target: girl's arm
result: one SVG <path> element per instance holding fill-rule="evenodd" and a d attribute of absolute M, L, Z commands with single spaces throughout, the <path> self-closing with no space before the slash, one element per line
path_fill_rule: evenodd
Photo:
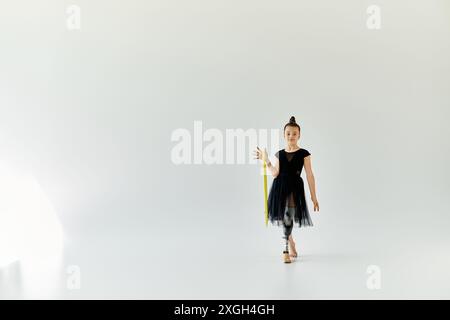
<path fill-rule="evenodd" d="M 311 199 L 314 205 L 314 211 L 319 211 L 319 207 L 316 195 L 315 180 L 315 178 L 312 169 L 311 161 L 311 157 L 310 155 L 304 158 L 304 166 L 306 173 L 308 183 L 311 196 Z"/>
<path fill-rule="evenodd" d="M 279 161 L 277 157 L 275 157 L 273 164 L 269 161 L 271 160 L 267 160 L 267 166 L 271 173 L 274 178 L 276 178 L 278 176 L 279 172 Z"/>
<path fill-rule="evenodd" d="M 277 154 L 273 164 L 270 162 L 266 149 L 262 150 L 257 146 L 257 149 L 253 151 L 253 153 L 255 157 L 255 159 L 259 159 L 266 162 L 267 166 L 267 167 L 274 178 L 278 177 L 279 171 L 279 161 L 277 156 Z"/>

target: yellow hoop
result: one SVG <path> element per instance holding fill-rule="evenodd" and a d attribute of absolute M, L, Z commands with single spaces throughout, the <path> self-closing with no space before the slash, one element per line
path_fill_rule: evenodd
<path fill-rule="evenodd" d="M 265 222 L 266 228 L 268 225 L 268 199 L 267 182 L 266 163 L 267 162 L 263 161 L 263 166 L 264 184 L 264 202 L 265 218 Z"/>

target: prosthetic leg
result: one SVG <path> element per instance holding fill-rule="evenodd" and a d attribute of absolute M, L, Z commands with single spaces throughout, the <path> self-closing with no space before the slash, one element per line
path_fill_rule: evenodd
<path fill-rule="evenodd" d="M 284 235 L 283 238 L 285 241 L 285 249 L 283 252 L 283 259 L 285 263 L 291 263 L 290 255 L 289 254 L 289 237 L 291 234 L 293 227 L 293 219 L 295 211 L 295 206 L 294 208 L 290 208 L 286 206 L 286 208 L 283 221 L 283 231 Z"/>

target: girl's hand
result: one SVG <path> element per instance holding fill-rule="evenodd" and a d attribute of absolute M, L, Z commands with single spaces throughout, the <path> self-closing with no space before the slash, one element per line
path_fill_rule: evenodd
<path fill-rule="evenodd" d="M 316 198 L 311 198 L 312 201 L 314 205 L 314 211 L 317 211 L 318 213 L 319 209 L 319 204 Z"/>
<path fill-rule="evenodd" d="M 268 155 L 265 147 L 264 150 L 259 149 L 258 145 L 256 150 L 252 153 L 256 156 L 255 159 L 259 159 L 267 163 L 268 161 Z"/>

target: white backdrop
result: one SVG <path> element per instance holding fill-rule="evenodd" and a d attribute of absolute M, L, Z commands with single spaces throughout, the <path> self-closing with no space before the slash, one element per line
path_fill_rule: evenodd
<path fill-rule="evenodd" d="M 338 5 L 332 1 L 199 1 L 4 1 L 0 13 L 0 157 L 4 167 L 18 173 L 25 172 L 36 180 L 56 213 L 64 234 L 64 246 L 59 262 L 52 265 L 11 261 L 0 269 L 1 297 L 84 298 L 408 298 L 448 297 L 449 208 L 449 130 L 446 122 L 450 115 L 450 7 L 447 1 L 346 1 Z M 283 247 L 280 228 L 264 226 L 262 178 L 257 164 L 174 164 L 172 134 L 183 127 L 194 137 L 194 121 L 202 121 L 203 130 L 216 129 L 225 136 L 226 130 L 280 130 L 293 114 L 302 128 L 300 146 L 310 151 L 321 212 L 313 213 L 308 189 L 306 194 L 315 227 L 294 232 L 301 258 L 292 265 L 282 265 L 281 254 Z M 381 272 L 381 288 L 372 290 L 367 284 L 371 264 Z M 380 29 L 369 29 L 374 14 L 366 11 L 373 4 L 380 10 Z M 249 156 L 255 146 L 248 143 L 237 146 Z M 35 233 L 22 236 L 25 244 L 35 242 Z M 20 193 L 18 197 L 27 203 L 29 195 Z M 38 276 L 44 269 L 49 276 L 43 280 Z M 278 150 L 267 144 L 271 157 Z M 2 207 L 3 222 L 10 212 Z M 281 135 L 278 146 L 285 146 Z M 77 8 L 80 18 L 77 30 Z"/>

